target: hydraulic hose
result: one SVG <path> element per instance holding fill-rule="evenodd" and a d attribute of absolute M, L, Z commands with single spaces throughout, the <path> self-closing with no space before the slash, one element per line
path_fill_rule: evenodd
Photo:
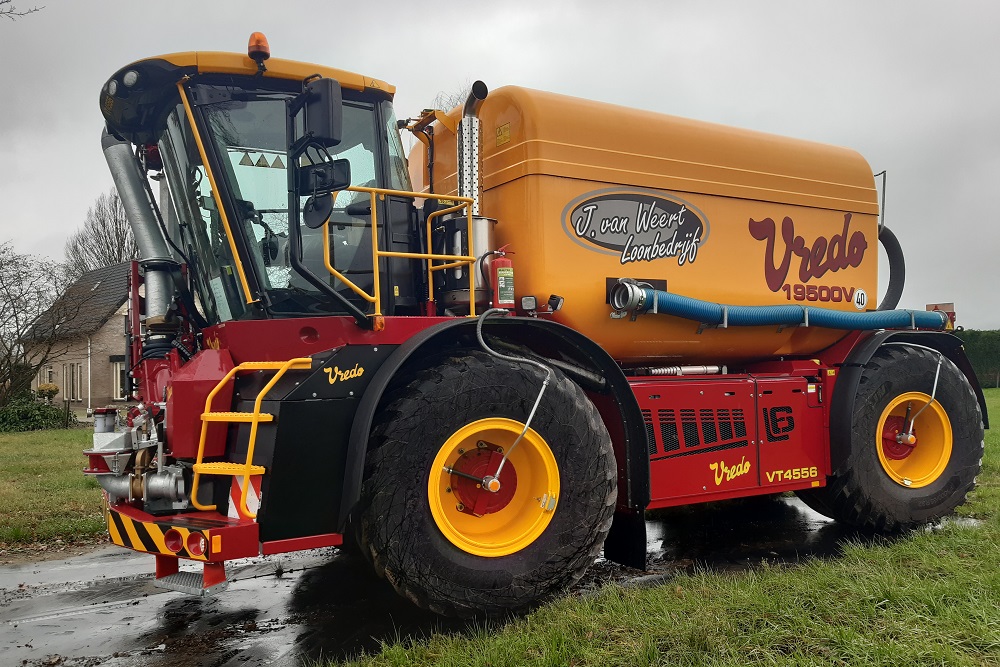
<path fill-rule="evenodd" d="M 795 305 L 759 306 L 737 306 L 714 303 L 627 283 L 620 283 L 612 290 L 612 303 L 616 309 L 640 313 L 653 311 L 696 321 L 708 325 L 741 326 L 790 326 L 803 325 L 846 330 L 868 330 L 894 328 L 944 329 L 948 321 L 946 315 L 937 311 L 891 310 L 853 313 L 836 310 Z"/>
<path fill-rule="evenodd" d="M 895 309 L 902 295 L 905 279 L 905 264 L 901 247 L 896 236 L 887 226 L 883 225 L 880 230 L 878 238 L 886 253 L 889 264 L 889 282 L 886 293 L 877 308 L 878 311 L 887 311 Z"/>
<path fill-rule="evenodd" d="M 482 330 L 486 319 L 495 315 L 505 316 L 510 313 L 505 309 L 499 308 L 492 308 L 482 313 L 478 319 L 476 329 L 477 340 L 484 351 L 494 357 L 508 362 L 529 364 L 543 370 L 546 374 L 539 392 L 521 431 L 513 443 L 505 452 L 495 472 L 482 480 L 484 488 L 492 492 L 499 491 L 499 476 L 508 458 L 527 432 L 544 395 L 546 389 L 553 378 L 553 371 L 543 363 L 523 357 L 510 355 L 498 352 L 489 347 L 485 340 Z M 496 481 L 496 487 L 492 483 Z"/>

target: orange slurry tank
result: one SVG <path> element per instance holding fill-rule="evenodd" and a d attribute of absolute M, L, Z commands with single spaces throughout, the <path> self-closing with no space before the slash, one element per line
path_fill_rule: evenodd
<path fill-rule="evenodd" d="M 845 332 L 815 327 L 737 327 L 702 330 L 697 322 L 665 316 L 612 320 L 608 296 L 611 283 L 627 277 L 676 294 L 729 305 L 800 305 L 856 312 L 876 309 L 878 279 L 878 203 L 874 179 L 867 161 L 853 150 L 515 87 L 504 87 L 490 93 L 480 108 L 482 214 L 496 220 L 496 242 L 514 252 L 516 298 L 533 294 L 543 302 L 553 293 L 566 299 L 555 319 L 589 336 L 624 363 L 730 363 L 788 355 L 809 355 L 838 341 Z M 456 192 L 455 134 L 439 121 L 434 128 L 434 161 L 429 180 L 425 149 L 418 144 L 409 161 L 416 188 L 446 194 Z M 462 109 L 451 111 L 448 120 L 457 121 Z"/>

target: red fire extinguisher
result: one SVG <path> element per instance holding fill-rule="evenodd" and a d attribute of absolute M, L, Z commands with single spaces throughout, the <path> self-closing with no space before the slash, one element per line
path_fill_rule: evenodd
<path fill-rule="evenodd" d="M 511 309 L 515 307 L 514 284 L 514 271 L 512 261 L 505 255 L 514 253 L 506 253 L 506 245 L 493 253 L 490 263 L 490 272 L 493 291 L 492 299 L 494 308 L 506 308 Z"/>

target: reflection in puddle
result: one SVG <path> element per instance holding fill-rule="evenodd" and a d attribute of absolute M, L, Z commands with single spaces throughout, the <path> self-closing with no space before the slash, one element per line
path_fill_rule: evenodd
<path fill-rule="evenodd" d="M 376 577 L 364 563 L 345 555 L 341 555 L 328 563 L 303 574 L 288 603 L 289 622 L 302 626 L 295 638 L 296 653 L 312 659 L 352 658 L 363 652 L 378 653 L 383 641 L 392 642 L 427 637 L 436 632 L 460 631 L 471 626 L 469 622 L 444 618 L 421 610 L 397 594 L 387 582 Z"/>
<path fill-rule="evenodd" d="M 837 556 L 846 541 L 867 541 L 873 539 L 872 533 L 834 522 L 808 508 L 795 497 L 756 497 L 740 500 L 659 510 L 647 518 L 647 548 L 651 569 L 657 569 L 657 565 L 679 565 L 694 563 L 712 569 L 742 568 L 765 560 L 776 562 L 793 562 L 804 557 Z"/>
<path fill-rule="evenodd" d="M 131 555 L 119 555 L 110 563 L 99 553 L 73 561 L 75 581 L 65 584 L 59 569 L 45 572 L 14 568 L 5 575 L 10 582 L 31 581 L 14 589 L 0 612 L 0 622 L 7 621 L 6 650 L 15 649 L 4 664 L 37 664 L 48 655 L 83 656 L 108 667 L 182 665 L 223 667 L 304 664 L 380 652 L 383 643 L 416 641 L 437 632 L 467 633 L 485 623 L 444 619 L 416 608 L 370 571 L 367 565 L 332 548 L 250 560 L 233 567 L 233 585 L 218 598 L 193 598 L 154 588 L 147 572 L 148 563 Z M 660 510 L 647 516 L 647 571 L 633 570 L 599 559 L 571 594 L 584 595 L 608 583 L 658 586 L 681 571 L 746 569 L 762 563 L 793 563 L 805 558 L 838 557 L 846 543 L 871 543 L 888 539 L 829 521 L 791 497 L 764 497 Z M 966 518 L 951 518 L 942 525 L 975 526 L 982 522 Z M 121 578 L 99 579 L 92 572 L 127 574 Z"/>

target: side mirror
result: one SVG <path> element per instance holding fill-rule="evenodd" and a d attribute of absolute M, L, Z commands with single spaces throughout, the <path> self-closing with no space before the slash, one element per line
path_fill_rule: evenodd
<path fill-rule="evenodd" d="M 303 213 L 303 220 L 307 227 L 314 229 L 321 227 L 329 218 L 332 212 L 333 204 L 332 194 L 349 186 L 351 182 L 351 176 L 350 161 L 346 159 L 339 159 L 334 161 L 308 165 L 301 167 L 298 172 L 298 192 L 304 195 L 308 193 L 310 195 L 304 206 Z"/>
<path fill-rule="evenodd" d="M 327 148 L 335 146 L 341 142 L 342 136 L 343 113 L 342 108 L 342 90 L 338 81 L 328 78 L 318 78 L 308 82 L 305 87 L 306 97 L 304 123 L 305 136 L 310 138 L 312 142 L 320 144 Z"/>
<path fill-rule="evenodd" d="M 305 165 L 299 167 L 297 189 L 301 195 L 336 192 L 351 185 L 351 165 L 349 159 L 338 159 L 331 162 L 324 162 Z"/>

